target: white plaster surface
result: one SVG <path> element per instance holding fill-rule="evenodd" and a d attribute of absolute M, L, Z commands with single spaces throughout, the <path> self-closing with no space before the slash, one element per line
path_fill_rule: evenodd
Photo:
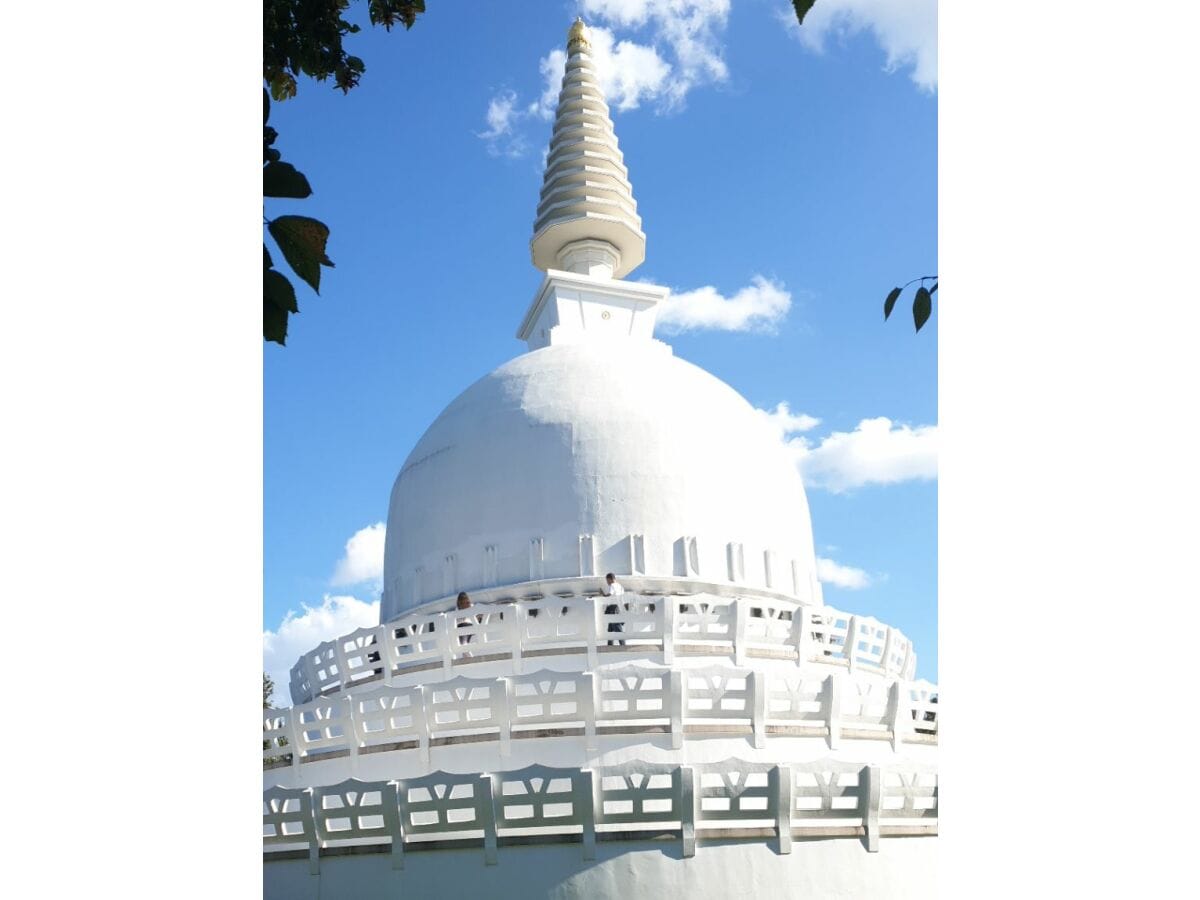
<path fill-rule="evenodd" d="M 697 575 L 705 580 L 728 581 L 727 545 L 735 541 L 745 548 L 745 584 L 765 588 L 764 551 L 772 551 L 788 573 L 796 562 L 797 600 L 817 603 L 814 550 L 807 502 L 800 475 L 751 405 L 726 384 L 699 368 L 678 358 L 660 341 L 596 337 L 585 343 L 546 347 L 511 360 L 468 388 L 433 423 L 406 460 L 392 490 L 387 527 L 382 622 L 411 606 L 461 590 L 581 574 L 580 537 L 591 534 L 596 572 L 629 575 L 637 561 L 649 576 L 690 574 L 687 539 L 695 540 Z M 495 547 L 495 567 L 484 566 L 488 547 Z M 634 552 L 633 535 L 641 535 L 642 560 Z M 449 591 L 444 576 L 448 567 L 455 575 Z"/>
<path fill-rule="evenodd" d="M 877 853 L 867 853 L 857 838 L 794 840 L 791 854 L 781 855 L 766 841 L 704 841 L 702 837 L 695 857 L 682 859 L 678 842 L 598 842 L 595 861 L 583 862 L 579 844 L 499 847 L 497 865 L 485 867 L 482 850 L 475 848 L 406 853 L 403 871 L 393 871 L 387 854 L 322 858 L 319 875 L 310 874 L 306 859 L 264 863 L 264 900 L 407 897 L 568 898 L 722 898 L 845 900 L 887 898 L 930 898 L 937 891 L 932 876 L 936 866 L 937 840 L 928 838 L 884 838 Z"/>

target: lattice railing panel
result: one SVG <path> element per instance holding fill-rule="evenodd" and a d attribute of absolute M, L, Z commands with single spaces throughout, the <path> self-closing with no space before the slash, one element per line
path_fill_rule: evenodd
<path fill-rule="evenodd" d="M 263 714 L 263 762 L 276 762 L 290 759 L 295 744 L 292 726 L 293 710 L 266 709 Z"/>
<path fill-rule="evenodd" d="M 521 729 L 544 728 L 551 725 L 577 725 L 584 727 L 595 721 L 593 702 L 593 677 L 591 673 L 561 673 L 550 671 L 543 671 L 533 674 L 510 678 L 509 717 L 515 734 Z"/>
<path fill-rule="evenodd" d="M 491 775 L 496 827 L 499 833 L 528 833 L 535 830 L 547 833 L 583 833 L 585 842 L 594 846 L 593 779 L 591 770 L 570 769 L 533 765 L 520 770 Z"/>
<path fill-rule="evenodd" d="M 930 766 L 908 765 L 904 767 L 886 766 L 882 768 L 882 802 L 879 815 L 890 822 L 897 820 L 908 820 L 922 824 L 936 821 L 938 817 L 938 777 L 936 769 Z"/>
<path fill-rule="evenodd" d="M 675 640 L 680 643 L 691 644 L 707 644 L 732 651 L 735 639 L 737 619 L 736 598 L 707 597 L 705 598 L 690 598 L 678 601 L 678 610 L 675 615 Z"/>
<path fill-rule="evenodd" d="M 434 841 L 482 840 L 485 862 L 496 863 L 498 838 L 508 835 L 530 840 L 580 834 L 585 858 L 593 858 L 597 831 L 612 837 L 644 831 L 678 830 L 685 856 L 695 855 L 697 829 L 719 831 L 719 837 L 761 837 L 764 827 L 777 838 L 779 853 L 790 853 L 793 831 L 819 836 L 863 836 L 868 851 L 877 851 L 884 821 L 887 834 L 934 834 L 937 826 L 937 771 L 931 766 L 903 762 L 882 767 L 831 759 L 778 765 L 729 759 L 692 767 L 636 761 L 589 770 L 533 765 L 520 770 L 485 774 L 454 774 L 441 771 L 409 779 L 364 782 L 354 779 L 316 788 L 269 788 L 263 795 L 264 850 L 308 847 L 313 872 L 318 871 L 318 850 L 358 844 L 390 845 L 394 868 L 403 868 L 404 849 Z"/>
<path fill-rule="evenodd" d="M 373 842 L 390 843 L 399 833 L 399 815 L 395 783 L 384 781 L 364 781 L 349 779 L 337 784 L 317 787 L 311 791 L 316 834 L 323 847 L 334 841 Z"/>
<path fill-rule="evenodd" d="M 754 710 L 754 673 L 750 671 L 720 667 L 687 668 L 680 673 L 683 686 L 683 720 L 685 724 L 694 720 L 712 720 L 747 725 L 752 725 Z"/>
<path fill-rule="evenodd" d="M 827 694 L 826 683 L 829 676 L 816 677 L 797 674 L 793 675 L 772 672 L 766 674 L 766 697 L 764 709 L 767 724 L 802 726 L 824 726 L 828 721 Z"/>
<path fill-rule="evenodd" d="M 596 714 L 597 724 L 603 724 L 635 720 L 657 720 L 669 723 L 672 711 L 671 669 L 649 669 L 631 665 L 622 667 L 607 667 L 595 673 L 597 703 Z"/>
<path fill-rule="evenodd" d="M 696 788 L 696 824 L 699 829 L 710 823 L 719 823 L 721 827 L 758 826 L 767 821 L 773 824 L 777 820 L 779 812 L 778 786 L 773 776 L 777 767 L 767 763 L 751 763 L 734 759 L 695 766 Z"/>
<path fill-rule="evenodd" d="M 298 751 L 305 756 L 320 753 L 350 749 L 355 744 L 350 701 L 348 697 L 338 696 L 319 700 L 293 708 L 293 726 Z"/>
<path fill-rule="evenodd" d="M 661 662 L 671 664 L 676 653 L 731 654 L 737 666 L 753 655 L 795 660 L 802 667 L 817 663 L 854 667 L 904 680 L 912 679 L 917 657 L 904 634 L 868 617 L 855 617 L 828 607 L 806 607 L 780 600 L 702 595 L 684 597 L 646 597 L 626 593 L 618 597 L 547 597 L 503 605 L 478 605 L 467 610 L 406 616 L 375 628 L 361 629 L 305 653 L 291 670 L 289 684 L 293 702 L 304 702 L 329 693 L 368 689 L 381 675 L 386 680 L 439 667 L 441 672 L 423 681 L 452 677 L 458 667 L 482 660 L 506 659 L 514 674 L 522 674 L 530 656 L 586 653 L 588 669 L 598 665 L 598 653 L 625 652 L 662 652 Z"/>
<path fill-rule="evenodd" d="M 426 720 L 422 687 L 383 687 L 374 690 L 358 692 L 351 696 L 352 714 L 355 720 L 355 732 L 364 748 L 380 747 L 411 742 L 423 747 L 428 744 L 429 730 Z"/>

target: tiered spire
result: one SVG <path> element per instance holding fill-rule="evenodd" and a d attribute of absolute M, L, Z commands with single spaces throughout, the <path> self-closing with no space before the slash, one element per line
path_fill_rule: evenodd
<path fill-rule="evenodd" d="M 628 176 L 590 54 L 587 29 L 578 18 L 568 33 L 568 55 L 549 150 L 531 246 L 533 265 L 544 271 L 551 268 L 622 279 L 645 260 L 645 240 Z"/>

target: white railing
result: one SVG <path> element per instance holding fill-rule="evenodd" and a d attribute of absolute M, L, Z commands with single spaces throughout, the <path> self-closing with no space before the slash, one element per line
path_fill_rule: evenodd
<path fill-rule="evenodd" d="M 671 665 L 676 655 L 727 655 L 739 666 L 752 656 L 791 660 L 798 664 L 821 663 L 911 680 L 917 667 L 911 642 L 898 630 L 869 617 L 856 616 L 827 607 L 807 607 L 785 601 L 709 595 L 654 597 L 626 594 L 614 605 L 613 598 L 549 597 L 504 605 L 479 605 L 468 610 L 407 615 L 373 628 L 362 628 L 306 652 L 291 669 L 289 690 L 294 704 L 431 669 L 435 678 L 449 679 L 476 662 L 506 660 L 519 675 L 533 655 L 585 654 L 587 669 L 597 668 L 601 655 L 656 656 L 664 664 Z"/>
<path fill-rule="evenodd" d="M 938 726 L 937 686 L 927 682 L 867 682 L 838 671 L 823 674 L 777 673 L 717 666 L 683 670 L 633 664 L 577 673 L 546 671 L 484 680 L 461 677 L 429 685 L 386 686 L 326 697 L 285 710 L 264 710 L 264 763 L 273 769 L 337 757 L 388 751 L 415 751 L 428 763 L 432 747 L 465 741 L 498 741 L 501 757 L 510 755 L 512 740 L 582 736 L 589 750 L 597 749 L 597 735 L 666 732 L 674 749 L 688 736 L 743 735 L 758 749 L 772 736 L 824 737 L 830 749 L 838 749 L 846 738 L 889 741 L 895 750 L 903 743 L 936 743 Z"/>
<path fill-rule="evenodd" d="M 861 837 L 869 852 L 878 852 L 880 836 L 937 834 L 937 776 L 935 768 L 907 763 L 879 766 L 833 760 L 778 765 L 731 760 L 688 766 L 632 762 L 617 766 L 578 769 L 532 766 L 516 771 L 476 774 L 452 774 L 440 771 L 410 779 L 368 782 L 354 779 L 316 788 L 271 788 L 263 793 L 264 854 L 266 859 L 307 855 L 312 873 L 319 873 L 320 856 L 347 848 L 390 853 L 393 869 L 403 869 L 406 852 L 451 846 L 482 846 L 485 865 L 497 864 L 499 844 L 510 836 L 559 841 L 564 835 L 579 835 L 584 860 L 595 859 L 596 840 L 614 840 L 677 834 L 684 858 L 696 855 L 697 838 L 771 838 L 779 854 L 790 854 L 793 836 Z"/>

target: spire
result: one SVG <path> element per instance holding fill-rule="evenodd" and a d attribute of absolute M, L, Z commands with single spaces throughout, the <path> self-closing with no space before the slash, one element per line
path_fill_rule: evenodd
<path fill-rule="evenodd" d="M 544 271 L 552 268 L 601 277 L 624 278 L 645 259 L 645 240 L 628 176 L 591 57 L 587 28 L 578 18 L 568 31 L 568 55 L 550 145 L 531 246 L 533 265 Z"/>

